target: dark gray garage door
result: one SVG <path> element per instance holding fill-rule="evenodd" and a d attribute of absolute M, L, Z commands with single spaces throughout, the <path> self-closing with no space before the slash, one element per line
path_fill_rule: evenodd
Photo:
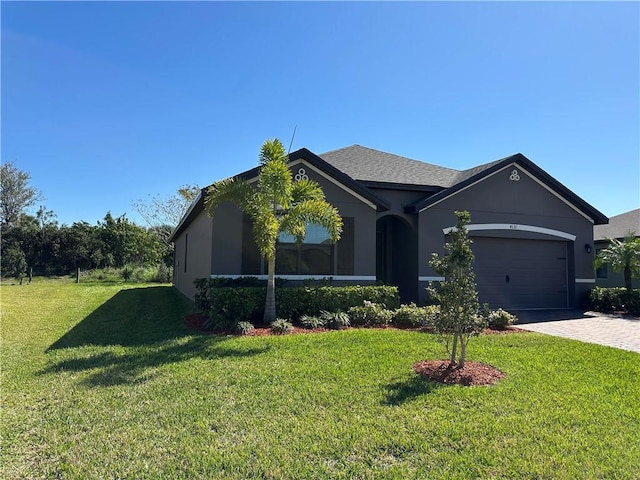
<path fill-rule="evenodd" d="M 529 240 L 497 238 L 474 237 L 472 247 L 475 257 L 475 271 L 480 303 L 489 303 L 491 308 L 520 309 L 545 308 L 563 308 L 567 306 L 567 244 L 563 241 Z"/>

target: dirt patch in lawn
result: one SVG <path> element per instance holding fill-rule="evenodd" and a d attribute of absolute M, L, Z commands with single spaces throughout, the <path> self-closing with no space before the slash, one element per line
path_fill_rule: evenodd
<path fill-rule="evenodd" d="M 492 385 L 496 383 L 501 379 L 505 377 L 505 374 L 496 368 L 486 364 L 467 361 L 462 369 L 457 364 L 451 365 L 448 360 L 426 360 L 416 363 L 413 367 L 415 372 L 428 379 L 445 384 L 471 386 Z"/>

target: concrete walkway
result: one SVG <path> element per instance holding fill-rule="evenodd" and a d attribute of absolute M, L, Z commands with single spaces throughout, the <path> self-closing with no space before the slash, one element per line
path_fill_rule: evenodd
<path fill-rule="evenodd" d="M 640 317 L 603 314 L 592 312 L 587 312 L 571 310 L 563 311 L 521 312 L 514 312 L 520 320 L 513 326 L 526 330 L 613 347 L 640 353 Z"/>

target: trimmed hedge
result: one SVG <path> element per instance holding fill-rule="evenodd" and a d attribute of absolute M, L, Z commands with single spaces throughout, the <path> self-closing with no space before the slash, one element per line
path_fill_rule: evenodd
<path fill-rule="evenodd" d="M 606 313 L 621 311 L 636 315 L 640 315 L 640 289 L 636 289 L 629 291 L 623 287 L 606 288 L 600 287 L 596 287 L 590 291 L 588 300 L 590 309 L 596 311 Z"/>
<path fill-rule="evenodd" d="M 357 286 L 281 287 L 276 289 L 277 317 L 298 320 L 302 315 L 319 316 L 322 311 L 348 311 L 350 307 L 363 305 L 365 301 L 384 304 L 390 309 L 396 309 L 399 305 L 398 289 L 394 286 Z M 194 282 L 197 290 L 195 301 L 199 310 L 209 314 L 212 328 L 225 328 L 227 324 L 232 325 L 239 321 L 246 321 L 260 323 L 262 319 L 266 294 L 266 286 L 220 286 L 219 279 L 199 279 Z"/>

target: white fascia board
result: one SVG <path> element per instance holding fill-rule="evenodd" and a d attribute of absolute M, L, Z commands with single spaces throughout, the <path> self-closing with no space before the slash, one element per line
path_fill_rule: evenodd
<path fill-rule="evenodd" d="M 290 168 L 301 164 L 310 169 L 327 180 L 334 184 L 344 191 L 348 193 L 367 205 L 377 211 L 377 206 L 373 203 L 332 177 L 321 170 L 310 164 L 303 159 L 298 159 L 287 164 Z M 248 183 L 252 183 L 258 180 L 258 176 L 248 179 Z"/>
<path fill-rule="evenodd" d="M 556 192 L 543 182 L 538 179 L 526 170 L 526 169 L 516 162 L 514 162 L 486 176 L 447 196 L 420 210 L 419 213 L 420 213 L 460 193 L 497 174 L 514 167 L 527 174 L 528 177 L 532 179 L 575 211 L 588 220 L 593 224 L 595 223 L 593 219 L 585 214 L 573 204 L 565 199 L 565 198 Z"/>
<path fill-rule="evenodd" d="M 543 234 L 557 237 L 572 241 L 575 241 L 576 237 L 575 235 L 557 230 L 531 225 L 494 223 L 496 224 L 470 224 L 466 226 L 467 231 L 505 230 L 512 231 L 524 231 Z M 443 233 L 446 235 L 457 229 L 454 227 L 448 227 L 443 229 Z"/>
<path fill-rule="evenodd" d="M 436 281 L 441 282 L 445 280 L 445 276 L 419 276 L 418 279 L 421 282 L 427 282 Z"/>

